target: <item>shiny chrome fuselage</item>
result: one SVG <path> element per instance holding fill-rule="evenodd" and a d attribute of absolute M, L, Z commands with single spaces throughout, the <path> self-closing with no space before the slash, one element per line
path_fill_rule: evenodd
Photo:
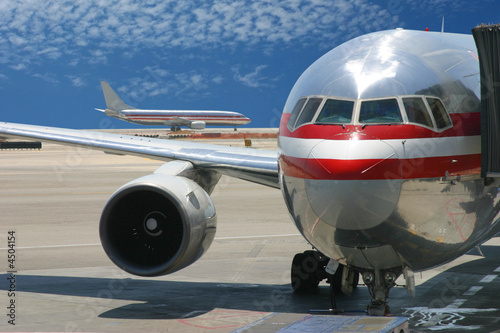
<path fill-rule="evenodd" d="M 231 111 L 187 110 L 151 110 L 132 109 L 128 110 L 120 110 L 121 115 L 120 119 L 134 123 L 144 125 L 180 126 L 190 122 L 203 122 L 208 125 L 213 126 L 238 126 L 248 124 L 251 120 L 242 114 Z"/>
<path fill-rule="evenodd" d="M 499 232 L 500 197 L 496 186 L 485 186 L 480 174 L 481 153 L 479 65 L 473 36 L 402 30 L 398 29 L 361 36 L 330 51 L 307 69 L 294 86 L 286 103 L 280 126 L 278 148 L 281 189 L 293 220 L 304 237 L 319 251 L 347 265 L 364 269 L 383 269 L 406 267 L 414 271 L 423 270 L 450 261 Z M 318 100 L 324 106 L 329 98 L 353 103 L 353 118 L 343 123 L 327 124 L 318 122 L 319 114 L 296 126 L 289 126 L 296 102 L 305 97 Z M 388 98 L 396 102 L 402 109 L 401 121 L 390 123 L 362 123 L 360 114 L 363 101 L 380 101 Z M 448 112 L 449 120 L 441 126 L 437 114 L 429 127 L 411 122 L 409 108 L 403 107 L 409 99 L 417 100 L 430 111 L 432 100 L 439 100 Z"/>

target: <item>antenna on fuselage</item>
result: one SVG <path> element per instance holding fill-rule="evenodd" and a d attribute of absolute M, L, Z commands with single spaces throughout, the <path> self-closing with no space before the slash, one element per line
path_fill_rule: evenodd
<path fill-rule="evenodd" d="M 442 18 L 442 24 L 441 33 L 444 33 L 444 15 Z"/>

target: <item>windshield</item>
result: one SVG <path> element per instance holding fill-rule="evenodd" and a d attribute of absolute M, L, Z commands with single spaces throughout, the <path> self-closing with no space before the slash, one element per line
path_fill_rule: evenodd
<path fill-rule="evenodd" d="M 359 119 L 359 123 L 381 123 L 385 124 L 390 123 L 402 123 L 403 121 L 397 100 L 395 98 L 391 98 L 391 99 L 363 101 L 361 105 Z"/>
<path fill-rule="evenodd" d="M 451 122 L 447 113 L 443 105 L 439 99 L 435 98 L 427 98 L 427 101 L 430 107 L 431 111 L 433 115 L 438 129 L 442 129 L 446 127 L 451 126 Z"/>
<path fill-rule="evenodd" d="M 406 98 L 403 98 L 403 103 L 408 119 L 410 123 L 420 124 L 432 128 L 433 126 L 432 120 L 423 101 L 421 97 L 410 97 Z"/>
<path fill-rule="evenodd" d="M 403 124 L 405 123 L 424 126 L 432 130 L 443 130 L 453 125 L 451 119 L 440 100 L 436 97 L 422 96 L 397 96 L 381 99 L 355 100 L 316 95 L 308 97 L 303 97 L 298 100 L 290 115 L 287 126 L 292 131 L 305 124 L 328 125 L 341 125 L 345 128 L 346 124 L 379 125 Z"/>
<path fill-rule="evenodd" d="M 299 114 L 303 106 L 306 101 L 306 98 L 303 98 L 299 100 L 294 107 L 293 111 L 292 111 L 287 125 L 290 130 L 292 130 L 294 129 L 294 125 Z"/>
<path fill-rule="evenodd" d="M 353 109 L 354 101 L 337 100 L 333 99 L 328 99 L 325 103 L 318 117 L 317 118 L 316 123 L 323 124 L 343 124 L 350 123 L 352 118 Z"/>
<path fill-rule="evenodd" d="M 311 122 L 315 114 L 323 99 L 321 98 L 310 98 L 304 107 L 297 121 L 294 126 L 296 128 L 303 124 Z"/>

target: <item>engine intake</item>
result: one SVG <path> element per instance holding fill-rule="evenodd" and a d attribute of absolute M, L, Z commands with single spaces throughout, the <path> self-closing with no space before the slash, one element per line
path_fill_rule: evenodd
<path fill-rule="evenodd" d="M 100 227 L 100 236 L 103 247 L 108 256 L 117 266 L 130 273 L 142 276 L 158 276 L 172 273 L 194 263 L 209 248 L 215 236 L 216 226 L 216 215 L 215 208 L 208 194 L 196 183 L 189 178 L 159 174 L 153 174 L 129 182 L 116 191 L 108 201 L 101 216 Z"/>

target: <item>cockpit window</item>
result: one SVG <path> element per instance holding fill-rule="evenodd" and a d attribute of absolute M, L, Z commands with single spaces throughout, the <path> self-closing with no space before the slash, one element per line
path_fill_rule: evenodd
<path fill-rule="evenodd" d="M 432 128 L 433 126 L 432 120 L 423 101 L 421 97 L 409 97 L 407 98 L 402 98 L 403 102 L 406 112 L 408 118 L 408 122 L 413 123 L 420 124 Z"/>
<path fill-rule="evenodd" d="M 315 114 L 323 99 L 321 98 L 310 98 L 307 102 L 299 116 L 296 123 L 294 127 L 296 128 L 303 124 L 311 122 Z"/>
<path fill-rule="evenodd" d="M 374 123 L 380 123 L 384 124 L 391 123 L 399 123 L 403 122 L 400 110 L 396 99 L 386 99 L 382 100 L 377 100 L 363 101 L 360 108 L 359 122 L 367 124 Z"/>
<path fill-rule="evenodd" d="M 357 124 L 362 124 L 364 129 L 365 124 L 401 124 L 406 123 L 424 126 L 435 131 L 440 131 L 452 126 L 452 121 L 443 104 L 439 98 L 419 95 L 399 96 L 382 99 L 355 100 L 343 99 L 332 97 L 316 95 L 299 99 L 291 112 L 287 127 L 292 131 L 305 124 L 332 125 L 338 125 Z"/>
<path fill-rule="evenodd" d="M 426 98 L 427 102 L 428 103 L 435 120 L 438 129 L 441 129 L 446 127 L 451 126 L 451 121 L 443 105 L 439 99 L 433 98 Z"/>
<path fill-rule="evenodd" d="M 343 124 L 350 123 L 352 118 L 353 109 L 354 101 L 337 100 L 333 99 L 328 99 L 325 103 L 316 121 L 317 124 Z"/>
<path fill-rule="evenodd" d="M 306 98 L 303 98 L 299 100 L 294 107 L 294 108 L 291 113 L 287 126 L 291 131 L 292 129 L 293 131 L 295 122 L 303 106 L 306 101 Z"/>

